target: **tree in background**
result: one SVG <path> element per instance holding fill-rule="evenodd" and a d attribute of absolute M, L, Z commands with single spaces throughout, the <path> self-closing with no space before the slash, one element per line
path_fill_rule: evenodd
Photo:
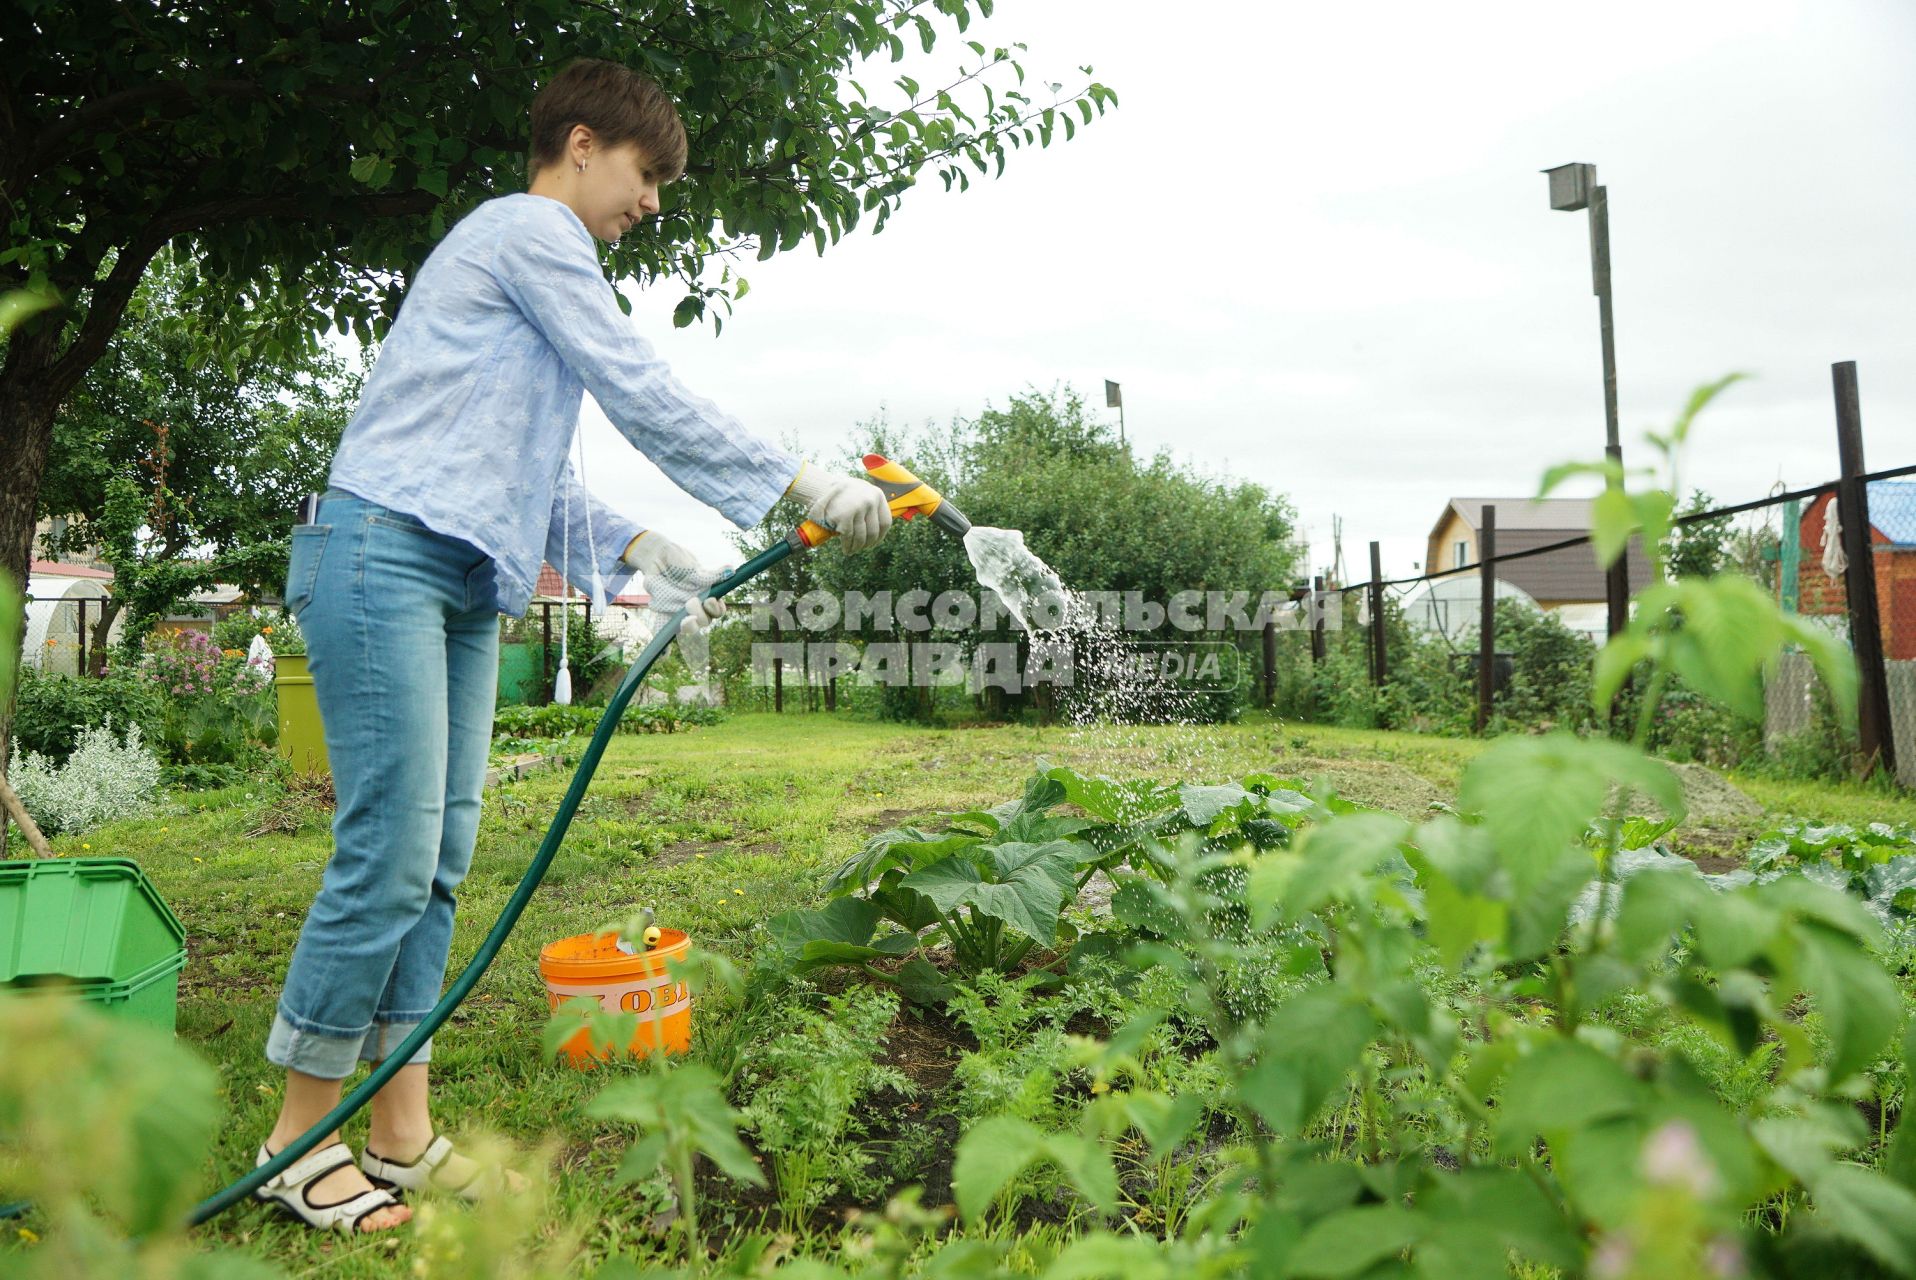
<path fill-rule="evenodd" d="M 1671 577 L 1710 577 L 1720 571 L 1729 559 L 1733 537 L 1731 516 L 1674 525 L 1670 535 L 1666 561 Z M 1714 500 L 1704 491 L 1696 489 L 1677 514 L 1681 517 L 1703 513 L 1714 508 Z"/>
<path fill-rule="evenodd" d="M 1002 169 L 1009 151 L 1068 137 L 1116 99 L 1086 73 L 1081 87 L 1027 84 L 1017 45 L 995 48 L 967 39 L 945 84 L 924 85 L 881 69 L 990 13 L 991 0 L 797 0 L 779 5 L 485 0 L 455 6 L 375 0 L 278 0 L 274 3 L 26 0 L 0 8 L 0 47 L 10 51 L 5 111 L 0 111 L 0 184 L 10 228 L 0 259 L 0 296 L 60 301 L 13 330 L 0 361 L 0 570 L 24 581 L 57 410 L 109 348 L 151 260 L 173 243 L 194 266 L 180 289 L 200 351 L 236 373 L 258 357 L 308 349 L 329 326 L 374 341 L 396 313 L 411 274 L 452 222 L 481 200 L 523 188 L 528 107 L 537 84 L 565 61 L 591 55 L 646 69 L 678 100 L 690 134 L 691 164 L 654 227 L 607 252 L 613 279 L 678 279 L 687 292 L 675 318 L 687 324 L 746 291 L 731 264 L 811 243 L 820 251 L 865 220 L 877 231 L 927 169 L 950 187 Z"/>
<path fill-rule="evenodd" d="M 1286 500 L 1254 484 L 1208 478 L 1162 454 L 1139 460 L 1106 425 L 1088 414 L 1082 396 L 1070 389 L 1026 393 L 946 430 L 910 434 L 866 427 L 854 444 L 859 455 L 869 450 L 896 457 L 946 495 L 977 524 L 1024 531 L 1026 544 L 1074 591 L 1136 592 L 1161 605 L 1179 591 L 1247 591 L 1254 609 L 1258 592 L 1281 588 L 1291 577 L 1293 514 Z M 962 544 L 950 537 L 900 528 L 873 550 L 853 557 L 820 553 L 814 573 L 822 586 L 836 593 L 922 590 L 931 594 L 981 592 Z M 891 637 L 861 633 L 858 639 L 948 639 L 967 646 L 986 640 L 1011 640 L 1023 635 L 1011 624 L 992 633 L 979 628 Z M 1029 694 L 1007 697 L 1005 711 L 1016 711 L 1029 704 Z M 1202 638 L 1166 627 L 1156 636 L 1181 640 Z M 1253 644 L 1256 636 L 1225 633 L 1207 637 Z M 1234 701 L 1204 714 L 1231 715 Z"/>
<path fill-rule="evenodd" d="M 55 556 L 94 546 L 115 573 L 114 589 L 94 630 L 93 649 L 98 653 L 120 610 L 128 611 L 125 640 L 135 647 L 151 626 L 195 593 L 225 581 L 255 596 L 276 592 L 284 578 L 288 531 L 299 496 L 323 487 L 327 466 L 357 398 L 359 377 L 326 347 L 254 359 L 230 373 L 220 363 L 194 361 L 195 338 L 178 312 L 185 267 L 163 254 L 137 290 L 123 326 L 58 415 L 39 501 L 39 515 L 68 517 L 64 531 L 47 548 Z"/>

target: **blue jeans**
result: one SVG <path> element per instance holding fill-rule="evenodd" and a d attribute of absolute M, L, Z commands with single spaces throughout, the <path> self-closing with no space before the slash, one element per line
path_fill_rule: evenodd
<path fill-rule="evenodd" d="M 455 891 L 470 865 L 479 822 L 496 692 L 498 631 L 493 560 L 464 541 L 429 530 L 418 520 L 336 489 L 324 494 L 313 524 L 294 528 L 285 600 L 305 636 L 335 786 L 334 850 L 294 951 L 265 1054 L 272 1063 L 321 1078 L 345 1078 L 360 1059 L 378 1061 L 414 1029 L 440 997 L 453 927 Z M 429 1061 L 430 1041 L 409 1062 Z"/>

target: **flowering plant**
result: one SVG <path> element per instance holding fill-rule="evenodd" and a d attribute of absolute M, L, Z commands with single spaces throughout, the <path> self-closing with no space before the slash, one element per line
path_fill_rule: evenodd
<path fill-rule="evenodd" d="M 212 638 L 198 631 L 186 630 L 152 635 L 147 639 L 143 666 L 151 678 L 169 693 L 177 697 L 214 692 L 217 686 L 216 678 L 221 652 Z"/>

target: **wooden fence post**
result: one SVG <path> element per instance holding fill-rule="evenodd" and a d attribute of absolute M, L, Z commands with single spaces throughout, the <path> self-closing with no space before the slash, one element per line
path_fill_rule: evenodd
<path fill-rule="evenodd" d="M 1262 630 L 1263 688 L 1263 705 L 1267 708 L 1274 706 L 1275 695 L 1276 637 L 1275 619 L 1267 618 Z"/>
<path fill-rule="evenodd" d="M 1371 581 L 1368 588 L 1370 605 L 1372 652 L 1372 683 L 1380 688 L 1386 681 L 1388 673 L 1387 640 L 1384 615 L 1380 544 L 1376 540 L 1369 543 Z"/>
<path fill-rule="evenodd" d="M 1314 665 L 1322 662 L 1326 655 L 1323 618 L 1324 610 L 1324 579 L 1322 575 L 1317 575 L 1312 578 L 1311 603 L 1311 657 Z"/>
<path fill-rule="evenodd" d="M 781 654 L 782 648 L 781 644 L 782 632 L 775 616 L 772 621 L 773 657 L 773 711 L 783 713 L 783 660 Z"/>
<path fill-rule="evenodd" d="M 540 705 L 547 705 L 551 704 L 555 674 L 551 666 L 551 606 L 549 601 L 542 604 L 543 634 L 541 654 L 542 691 Z"/>
<path fill-rule="evenodd" d="M 1832 365 L 1840 467 L 1836 504 L 1840 514 L 1843 551 L 1848 563 L 1845 579 L 1852 647 L 1859 674 L 1858 730 L 1863 760 L 1861 772 L 1866 776 L 1880 767 L 1893 777 L 1898 769 L 1887 690 L 1887 674 L 1880 622 L 1864 460 L 1859 397 L 1855 361 L 1844 361 Z"/>
<path fill-rule="evenodd" d="M 1479 734 L 1485 733 L 1491 713 L 1494 684 L 1494 658 L 1495 546 L 1495 506 L 1487 503 L 1482 509 L 1479 543 L 1479 557 L 1481 586 L 1477 701 L 1475 731 Z"/>

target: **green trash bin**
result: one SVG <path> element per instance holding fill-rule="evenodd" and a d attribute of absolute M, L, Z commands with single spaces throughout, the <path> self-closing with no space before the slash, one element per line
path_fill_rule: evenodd
<path fill-rule="evenodd" d="M 186 961 L 185 930 L 140 867 L 129 859 L 103 857 L 0 861 L 0 992 L 30 994 L 66 989 L 118 1016 L 124 1016 L 170 1031 L 175 1028 L 179 974 Z"/>

